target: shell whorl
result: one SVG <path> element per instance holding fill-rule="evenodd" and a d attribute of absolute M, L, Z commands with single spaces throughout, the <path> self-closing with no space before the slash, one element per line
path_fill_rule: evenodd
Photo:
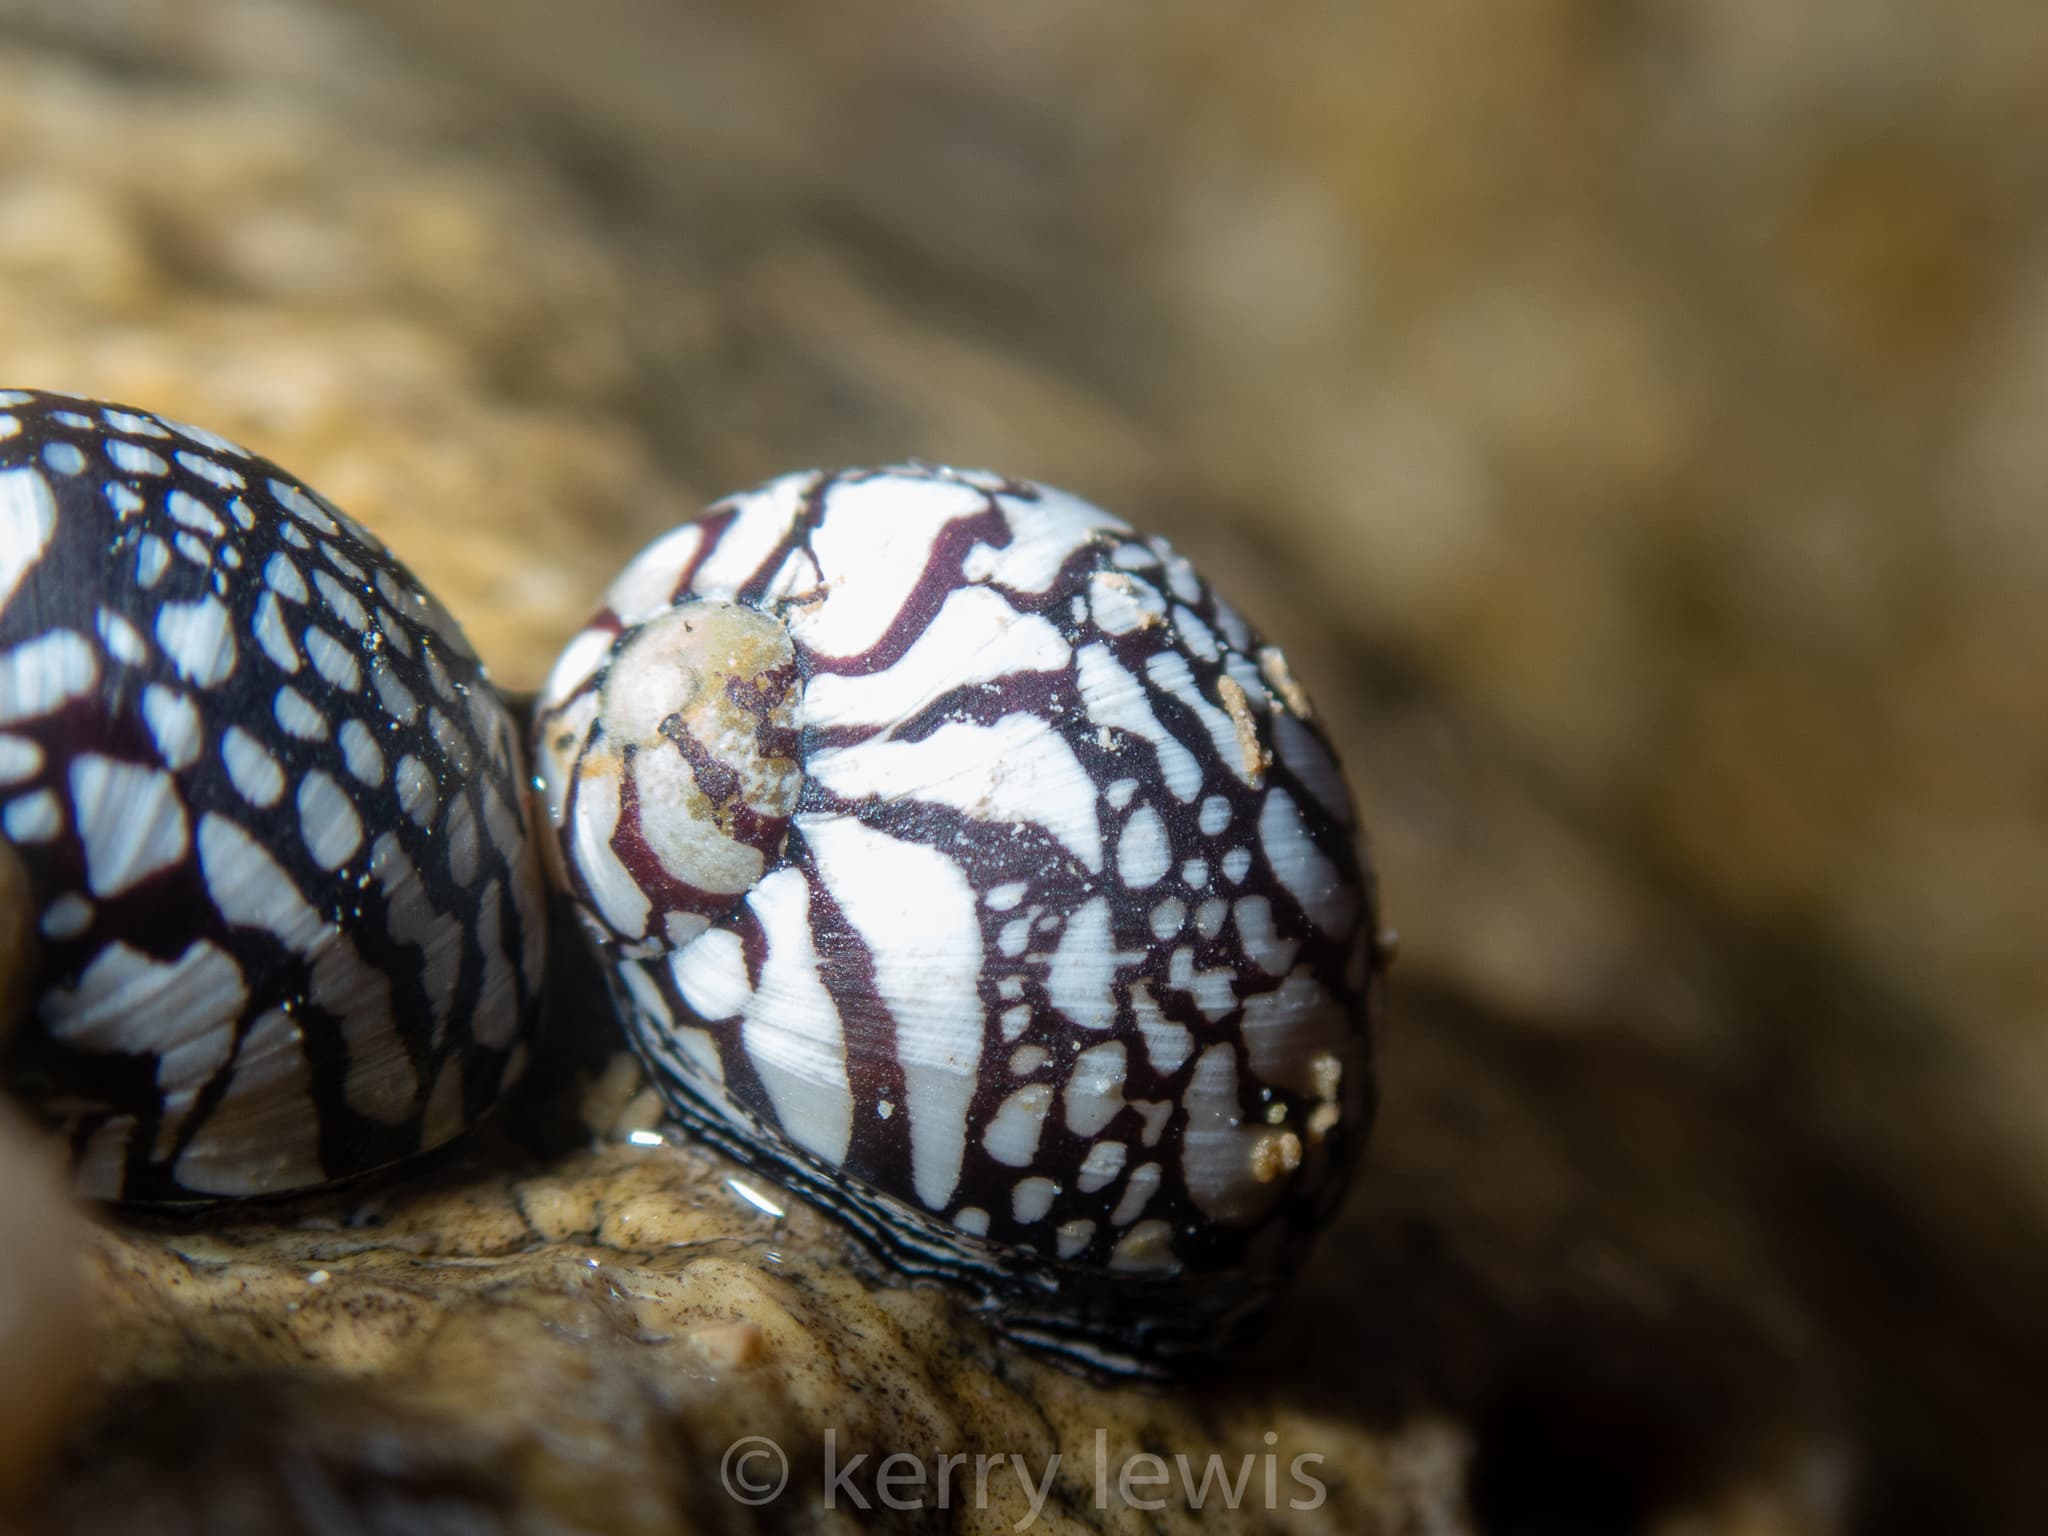
<path fill-rule="evenodd" d="M 372 534 L 280 468 L 209 432 L 139 410 L 38 392 L 0 390 L 0 824 L 25 870 L 39 946 L 28 1006 L 0 1062 L 9 1089 L 70 1142 L 82 1194 L 136 1202 L 286 1193 L 366 1172 L 451 1139 L 518 1074 L 535 1017 L 544 941 L 542 882 L 525 820 L 517 733 L 452 618 Z"/>
<path fill-rule="evenodd" d="M 785 626 L 774 616 L 728 601 L 690 599 L 656 614 L 620 637 L 604 671 L 585 730 L 556 729 L 538 747 L 544 783 L 576 786 L 564 833 L 580 867 L 594 872 L 587 909 L 602 925 L 608 942 L 635 956 L 680 948 L 735 909 L 782 851 L 803 778 L 797 764 L 796 661 Z"/>
<path fill-rule="evenodd" d="M 1201 1347 L 1268 1295 L 1340 1194 L 1373 1114 L 1369 1029 L 1381 959 L 1355 816 L 1339 770 L 1285 664 L 1172 548 L 1071 495 L 990 475 L 913 466 L 781 478 L 663 537 L 628 565 L 554 670 L 535 715 L 536 760 L 569 889 L 600 945 L 628 1028 L 678 1114 L 723 1147 L 833 1208 L 906 1270 L 967 1282 L 1019 1333 L 1099 1364 L 1131 1366 Z M 651 656 L 690 614 L 739 610 L 766 621 L 760 653 L 712 679 L 729 693 L 771 679 L 776 703 L 727 732 L 737 758 L 657 743 L 655 774 L 642 771 L 648 730 L 681 706 L 641 697 Z M 758 875 L 721 911 L 660 850 L 715 831 L 651 833 L 658 818 L 703 808 L 734 775 L 771 786 Z M 611 739 L 611 720 L 630 713 L 639 751 Z"/>

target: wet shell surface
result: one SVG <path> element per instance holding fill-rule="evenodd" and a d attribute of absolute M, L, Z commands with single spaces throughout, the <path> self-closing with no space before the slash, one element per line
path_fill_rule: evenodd
<path fill-rule="evenodd" d="M 1102 1368 L 1156 1370 L 1215 1346 L 1271 1296 L 1335 1205 L 1373 1116 L 1370 1040 L 1382 958 L 1356 818 L 1339 768 L 1288 665 L 1169 545 L 1066 493 L 983 473 L 915 466 L 786 477 L 719 505 L 643 550 L 560 658 L 535 711 L 535 763 L 556 837 L 553 862 L 600 951 L 634 1040 L 680 1118 L 730 1152 L 834 1210 L 905 1271 L 961 1282 L 1014 1334 Z"/>
<path fill-rule="evenodd" d="M 0 1055 L 13 1095 L 69 1142 L 82 1194 L 129 1201 L 169 1201 L 296 1191 L 370 1170 L 449 1140 L 482 1113 L 518 1070 L 534 1015 L 544 945 L 540 872 L 525 830 L 515 730 L 452 619 L 375 537 L 280 468 L 208 432 L 137 410 L 44 393 L 0 390 L 0 826 L 24 875 L 35 949 L 21 1017 Z"/>

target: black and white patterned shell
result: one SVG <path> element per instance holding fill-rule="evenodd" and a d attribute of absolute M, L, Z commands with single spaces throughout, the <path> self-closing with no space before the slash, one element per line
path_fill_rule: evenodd
<path fill-rule="evenodd" d="M 1212 1345 L 1270 1296 L 1335 1205 L 1373 1116 L 1370 1040 L 1382 957 L 1353 808 L 1338 766 L 1285 662 L 1170 547 L 1071 495 L 986 474 L 913 466 L 780 478 L 664 536 L 634 559 L 554 669 L 535 716 L 535 759 L 565 881 L 601 950 L 636 1043 L 681 1118 L 724 1148 L 832 1208 L 906 1271 L 965 1282 L 1015 1334 L 1107 1368 L 1153 1368 Z"/>
<path fill-rule="evenodd" d="M 7 1086 L 70 1141 L 82 1193 L 152 1202 L 286 1192 L 361 1173 L 446 1141 L 479 1115 L 520 1068 L 544 950 L 539 868 L 526 835 L 515 731 L 453 621 L 374 537 L 281 469 L 207 432 L 146 413 L 57 395 L 0 390 L 0 827 L 27 871 L 40 950 L 27 1013 L 6 1048 Z"/>

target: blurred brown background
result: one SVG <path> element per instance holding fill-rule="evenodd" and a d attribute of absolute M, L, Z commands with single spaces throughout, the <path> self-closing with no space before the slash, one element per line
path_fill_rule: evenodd
<path fill-rule="evenodd" d="M 290 463 L 397 539 L 511 682 L 530 686 L 603 578 L 637 543 L 711 497 L 789 467 L 917 456 L 985 465 L 1065 485 L 1175 537 L 1283 642 L 1335 725 L 1368 806 L 1410 996 L 1455 995 L 1522 1051 L 1618 1055 L 1709 1084 L 1742 1157 L 1767 1124 L 1820 1167 L 1783 1230 L 1840 1228 L 1833 1266 L 1926 1330 L 1900 1380 L 1972 1421 L 1985 1489 L 2029 1459 L 2048 1311 L 2048 713 L 2036 700 L 2048 615 L 2048 9 L 2019 0 L 1533 0 L 1525 5 L 929 3 L 924 0 L 360 0 L 0 0 L 0 371 L 20 382 L 173 405 Z M 1399 1135 L 1404 1060 L 1428 1059 L 1398 1008 L 1389 1042 L 1389 1136 Z"/>

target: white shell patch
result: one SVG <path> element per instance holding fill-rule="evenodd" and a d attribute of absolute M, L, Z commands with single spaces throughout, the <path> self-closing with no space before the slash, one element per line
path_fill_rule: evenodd
<path fill-rule="evenodd" d="M 81 635 L 71 630 L 54 630 L 0 653 L 0 724 L 40 717 L 89 692 L 97 684 L 100 669 L 93 645 Z"/>
<path fill-rule="evenodd" d="M 1103 853 L 1092 782 L 1065 741 L 1036 716 L 1022 714 L 1006 716 L 991 726 L 952 722 L 916 742 L 878 739 L 858 746 L 819 752 L 808 761 L 808 776 L 845 799 L 916 799 L 947 805 L 977 819 L 998 822 L 1034 822 L 1056 837 L 1090 871 L 1101 871 Z"/>
<path fill-rule="evenodd" d="M 220 685 L 233 673 L 238 658 L 229 611 L 217 598 L 206 596 L 192 602 L 167 602 L 159 608 L 154 628 L 157 639 L 181 677 L 204 689 Z"/>
<path fill-rule="evenodd" d="M 950 522 L 985 510 L 985 498 L 969 486 L 941 480 L 915 481 L 879 477 L 836 485 L 823 521 L 809 542 L 826 594 L 822 601 L 796 609 L 788 619 L 792 635 L 801 646 L 825 657 L 851 657 L 870 651 L 892 626 L 915 584 L 925 575 L 938 534 Z"/>
<path fill-rule="evenodd" d="M 809 727 L 891 725 L 910 718 L 943 695 L 1022 672 L 1055 671 L 1067 665 L 1072 649 L 1055 628 L 1038 615 L 1018 613 L 1000 594 L 987 587 L 967 587 L 951 594 L 911 648 L 895 664 L 875 672 L 850 674 L 818 672 L 810 680 L 804 694 L 804 718 Z"/>
<path fill-rule="evenodd" d="M 877 991 L 896 1022 L 897 1059 L 904 1076 L 916 1197 L 930 1209 L 943 1209 L 958 1183 L 967 1137 L 966 1113 L 977 1085 L 982 1044 L 978 990 L 981 938 L 974 893 L 960 867 L 935 850 L 890 838 L 851 818 L 799 816 L 796 823 L 810 848 L 820 877 L 872 954 Z"/>
<path fill-rule="evenodd" d="M 810 937 L 808 884 L 800 870 L 784 869 L 763 879 L 748 899 L 767 944 L 757 989 L 748 1000 L 740 1038 L 788 1136 L 798 1145 L 833 1164 L 844 1161 L 850 1140 L 854 1105 L 847 1079 L 845 1042 L 837 1007 L 819 979 L 817 957 Z"/>
<path fill-rule="evenodd" d="M 185 810 L 172 775 L 161 770 L 90 753 L 74 758 L 69 773 L 70 796 L 86 859 L 89 889 L 101 899 L 120 894 L 146 878 L 183 860 L 190 844 Z"/>
<path fill-rule="evenodd" d="M 51 989 L 40 1002 L 39 1012 L 57 1038 L 97 1051 L 145 1054 L 170 1051 L 206 1041 L 208 1035 L 229 1037 L 232 1022 L 246 995 L 241 970 L 229 956 L 207 941 L 191 945 L 172 962 L 156 961 L 118 940 L 98 952 L 74 987 Z M 218 1037 L 207 1049 L 228 1043 Z"/>
<path fill-rule="evenodd" d="M 4 612 L 24 574 L 40 560 L 55 529 L 57 508 L 47 480 L 37 470 L 24 468 L 0 472 L 0 612 Z"/>
<path fill-rule="evenodd" d="M 180 1183 L 195 1191 L 224 1196 L 246 1195 L 293 1189 L 321 1181 L 325 1174 L 319 1155 L 319 1121 L 303 1111 L 310 1099 L 311 1077 L 298 1024 L 282 1012 L 273 1008 L 258 1016 L 238 1050 L 228 1093 L 200 1131 L 192 1137 L 176 1167 Z"/>

